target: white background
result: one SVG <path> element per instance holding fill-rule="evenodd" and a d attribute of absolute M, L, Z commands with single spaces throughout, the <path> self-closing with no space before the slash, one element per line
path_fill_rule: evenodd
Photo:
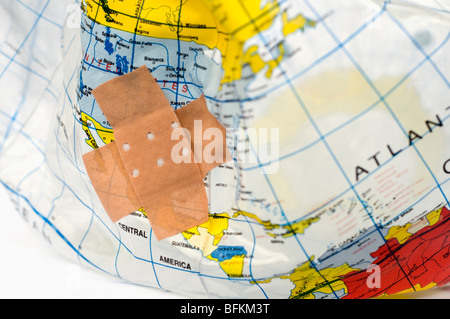
<path fill-rule="evenodd" d="M 0 280 L 0 299 L 32 299 L 36 298 L 55 299 L 103 298 L 138 299 L 167 299 L 184 298 L 183 296 L 157 289 L 129 284 L 108 275 L 81 266 L 61 256 L 56 252 L 37 234 L 31 229 L 13 207 L 4 188 L 0 186 Z"/>
<path fill-rule="evenodd" d="M 0 299 L 32 299 L 36 298 L 67 299 L 76 299 L 80 298 L 99 299 L 113 298 L 126 299 L 177 299 L 186 297 L 177 294 L 147 287 L 139 286 L 126 283 L 111 276 L 83 267 L 64 258 L 50 248 L 38 234 L 35 234 L 14 209 L 3 187 L 0 187 L 0 211 L 1 221 L 0 234 Z M 423 292 L 397 296 L 405 298 L 431 299 L 429 298 L 450 299 L 450 287 L 438 289 L 433 289 Z"/>

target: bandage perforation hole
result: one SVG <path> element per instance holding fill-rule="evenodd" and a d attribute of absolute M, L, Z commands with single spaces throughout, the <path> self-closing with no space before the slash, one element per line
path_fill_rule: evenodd
<path fill-rule="evenodd" d="M 124 143 L 122 146 L 122 147 L 124 151 L 129 151 L 131 147 L 130 146 L 128 143 Z"/>
<path fill-rule="evenodd" d="M 134 169 L 132 172 L 132 177 L 137 178 L 138 177 L 140 173 L 138 169 Z"/>
<path fill-rule="evenodd" d="M 151 141 L 152 140 L 155 138 L 154 133 L 150 132 L 148 133 L 147 134 L 147 139 Z"/>

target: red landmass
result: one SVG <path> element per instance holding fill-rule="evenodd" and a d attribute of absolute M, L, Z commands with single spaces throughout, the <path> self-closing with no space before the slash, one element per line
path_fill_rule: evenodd
<path fill-rule="evenodd" d="M 431 226 L 426 226 L 411 236 L 401 245 L 395 237 L 390 239 L 376 251 L 370 255 L 376 259 L 371 265 L 378 265 L 380 270 L 379 288 L 374 287 L 370 288 L 367 282 L 372 283 L 372 280 L 374 272 L 365 270 L 352 272 L 341 277 L 348 289 L 348 294 L 342 299 L 356 299 L 369 298 L 379 296 L 385 293 L 389 295 L 401 292 L 411 288 L 419 284 L 422 288 L 432 283 L 440 286 L 450 281 L 450 211 L 445 207 L 441 210 L 439 221 Z"/>

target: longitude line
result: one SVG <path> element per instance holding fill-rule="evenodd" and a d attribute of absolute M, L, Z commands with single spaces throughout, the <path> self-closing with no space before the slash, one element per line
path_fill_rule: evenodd
<path fill-rule="evenodd" d="M 362 116 L 373 108 L 377 106 L 381 103 L 381 99 L 378 99 L 377 101 L 347 121 L 324 134 L 324 137 L 331 135 L 343 128 L 358 118 Z M 387 92 L 382 96 L 385 99 L 390 95 L 402 84 L 428 60 L 425 58 L 421 61 L 412 69 L 401 79 Z M 282 156 L 277 160 L 280 161 L 295 155 L 306 150 L 311 147 L 320 142 L 320 137 L 312 142 L 300 148 Z M 450 37 L 450 31 L 446 37 L 441 43 L 429 56 L 433 56 L 437 52 L 449 41 Z M 245 171 L 257 169 L 260 167 L 256 164 L 255 166 L 249 167 L 242 169 Z M 273 161 L 265 163 L 261 165 L 265 166 L 269 165 L 273 163 Z"/>
<path fill-rule="evenodd" d="M 329 282 L 322 274 L 316 266 L 314 262 L 306 251 L 304 247 L 297 236 L 293 236 L 299 245 L 302 251 L 307 258 L 311 265 L 328 286 L 333 293 L 336 299 L 340 299 L 339 298 Z M 280 209 L 281 213 L 286 221 L 288 226 L 293 234 L 296 234 L 292 227 L 291 224 L 287 218 L 283 209 L 280 201 L 270 180 L 265 173 L 263 168 L 261 167 L 262 172 L 271 191 Z M 240 5 L 246 13 L 247 16 L 253 24 L 255 23 L 252 18 L 244 4 L 242 0 L 239 0 Z M 266 47 L 267 47 L 267 43 L 256 25 L 254 26 L 256 31 Z M 261 165 L 259 157 L 256 154 L 256 158 L 260 165 Z M 291 86 L 289 79 L 287 79 L 289 86 Z M 282 69 L 282 73 L 285 74 L 283 70 Z"/>
<path fill-rule="evenodd" d="M 15 59 L 19 52 L 28 40 L 29 38 L 36 28 L 38 23 L 48 6 L 51 0 L 48 0 L 44 6 L 42 10 L 38 16 L 31 29 L 26 36 L 14 54 L 10 59 L 8 63 L 2 71 L 0 75 L 0 80 L 4 74 L 5 74 L 12 62 L 18 62 Z M 13 125 L 23 105 L 19 105 L 15 111 L 7 127 L 5 134 L 4 133 L 3 141 L 0 145 L 0 152 L 2 151 L 6 141 L 9 135 Z M 29 78 L 30 76 L 28 75 L 26 83 L 26 86 L 28 86 Z M 25 94 L 24 97 L 25 99 Z"/>
<path fill-rule="evenodd" d="M 40 14 L 26 4 L 24 3 L 20 0 L 16 0 L 16 2 L 17 2 L 26 8 L 30 11 L 37 15 L 39 15 Z M 58 24 L 58 23 L 45 17 L 42 17 L 42 19 L 54 25 L 60 29 L 63 29 L 63 26 Z"/>

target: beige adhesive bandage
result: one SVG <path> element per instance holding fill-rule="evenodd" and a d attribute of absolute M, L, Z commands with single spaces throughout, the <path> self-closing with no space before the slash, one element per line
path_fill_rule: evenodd
<path fill-rule="evenodd" d="M 98 103 L 114 130 L 114 142 L 85 154 L 83 158 L 90 179 L 106 211 L 112 220 L 116 221 L 143 207 L 146 212 L 157 240 L 171 236 L 198 225 L 208 220 L 208 203 L 203 178 L 211 169 L 229 160 L 230 155 L 225 143 L 225 130 L 206 108 L 206 102 L 203 96 L 175 113 L 147 68 L 144 66 L 132 72 L 109 81 L 96 88 L 93 93 Z M 207 163 L 197 158 L 206 147 L 193 131 L 195 123 L 201 123 L 202 133 L 210 129 L 218 129 L 223 133 L 222 138 L 223 147 L 214 150 L 215 163 Z M 183 152 L 182 161 L 174 161 L 172 152 L 181 140 L 190 141 L 190 145 Z M 191 140 L 184 134 L 189 133 Z"/>
<path fill-rule="evenodd" d="M 85 154 L 83 158 L 89 177 L 96 192 L 101 201 L 104 208 L 113 222 L 116 222 L 130 213 L 139 209 L 141 204 L 130 181 L 115 142 L 112 142 Z"/>

